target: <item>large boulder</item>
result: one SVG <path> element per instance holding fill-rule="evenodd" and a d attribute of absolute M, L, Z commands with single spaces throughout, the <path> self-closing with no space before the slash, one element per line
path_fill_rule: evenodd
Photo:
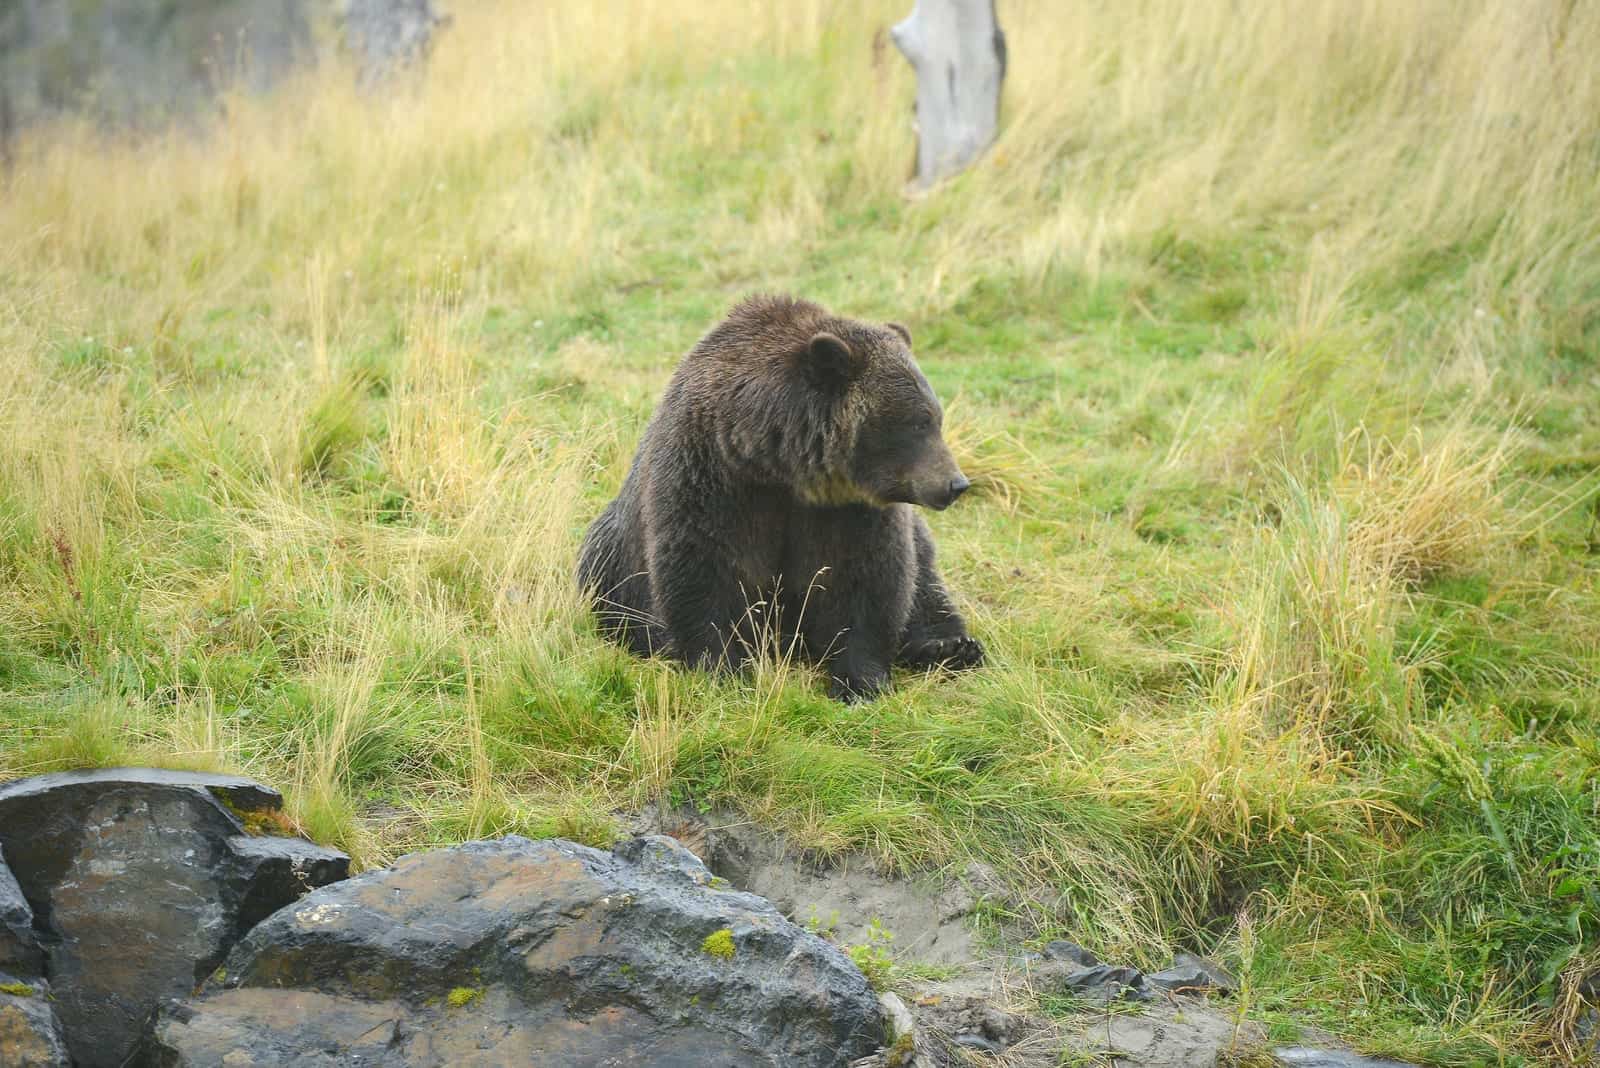
<path fill-rule="evenodd" d="M 43 958 L 33 927 L 33 913 L 14 876 L 5 862 L 3 848 L 0 848 L 0 971 L 29 977 L 41 975 Z"/>
<path fill-rule="evenodd" d="M 634 1064 L 689 1068 L 833 1068 L 875 1050 L 884 1036 L 879 1001 L 858 969 L 838 949 L 789 922 L 765 899 L 724 888 L 692 854 L 670 838 L 651 836 L 605 852 L 564 841 L 510 837 L 402 857 L 393 867 L 318 890 L 261 923 L 234 949 L 221 976 L 193 999 L 167 1007 L 158 1021 L 148 1060 L 169 1068 L 233 1065 L 400 1066 L 543 1064 L 585 1068 Z"/>
<path fill-rule="evenodd" d="M 71 0 L 8 0 L 0 5 L 0 97 L 10 101 L 16 122 L 24 123 L 64 111 L 81 111 L 111 121 L 154 120 L 190 113 L 215 99 L 219 89 L 266 90 L 314 55 L 311 5 L 305 0 Z"/>
<path fill-rule="evenodd" d="M 311 889 L 346 876 L 349 860 L 344 854 L 298 839 L 259 836 L 248 831 L 269 829 L 282 800 L 274 790 L 238 777 L 145 769 L 108 769 L 46 775 L 0 784 L 0 846 L 31 910 L 54 1000 L 72 1056 L 79 1068 L 116 1068 L 126 1063 L 162 999 L 185 995 L 215 969 L 246 930 Z"/>
<path fill-rule="evenodd" d="M 48 984 L 39 978 L 25 983 L 0 971 L 0 1065 L 4 1068 L 71 1068 L 71 1063 L 60 1024 L 51 1007 Z"/>

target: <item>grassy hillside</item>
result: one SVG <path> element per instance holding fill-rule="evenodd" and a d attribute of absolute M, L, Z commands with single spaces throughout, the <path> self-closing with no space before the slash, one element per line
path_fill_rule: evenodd
<path fill-rule="evenodd" d="M 908 870 L 985 857 L 1034 897 L 1019 923 L 1145 963 L 1183 945 L 1221 954 L 1247 976 L 1246 1008 L 1290 1034 L 1296 1020 L 1322 1023 L 1370 1049 L 1447 1065 L 1556 1060 L 1577 1011 L 1572 983 L 1600 963 L 1600 305 L 1600 6 L 1553 0 L 1004 2 L 1012 59 L 1001 142 L 979 167 L 931 196 L 909 200 L 911 77 L 881 33 L 904 3 L 510 4 L 462 3 L 425 82 L 367 102 L 332 68 L 265 100 L 229 99 L 214 135 L 107 144 L 71 127 L 34 133 L 0 197 L 0 775 L 127 761 L 245 770 L 283 788 L 304 827 L 373 865 L 416 845 L 508 831 L 606 840 L 614 811 L 654 799 L 735 804 L 822 851 L 864 849 Z M 599 641 L 569 581 L 580 531 L 616 487 L 655 398 L 680 354 L 740 295 L 784 288 L 859 316 L 908 322 L 976 493 L 932 520 L 947 574 L 992 660 L 961 679 L 902 677 L 891 696 L 857 709 L 829 703 L 814 672 L 770 657 L 750 678 L 723 682 L 626 657 Z"/>

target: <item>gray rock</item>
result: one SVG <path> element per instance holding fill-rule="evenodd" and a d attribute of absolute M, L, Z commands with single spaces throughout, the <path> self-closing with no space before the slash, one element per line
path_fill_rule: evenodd
<path fill-rule="evenodd" d="M 216 100 L 218 89 L 264 90 L 276 84 L 315 52 L 307 0 L 192 0 L 153 2 L 118 0 L 10 0 L 0 4 L 0 93 L 11 105 L 3 108 L 18 125 L 64 111 L 80 110 L 108 122 L 156 120 L 195 112 Z"/>
<path fill-rule="evenodd" d="M 1581 1055 L 1588 1056 L 1600 1064 L 1600 1009 L 1588 1008 L 1574 1022 L 1572 1028 L 1572 1037 Z"/>
<path fill-rule="evenodd" d="M 883 1039 L 882 1009 L 862 974 L 837 948 L 791 924 L 766 900 L 727 888 L 677 842 L 663 836 L 632 840 L 610 853 L 563 841 L 508 838 L 404 856 L 394 866 L 318 890 L 261 923 L 233 949 L 222 977 L 190 1000 L 163 1008 L 147 1055 L 164 1068 L 201 1068 L 248 1056 L 257 1064 L 355 1065 L 556 1064 L 578 1068 L 631 1064 L 709 1068 L 756 1066 L 831 1068 L 874 1051 Z M 732 955 L 710 952 L 720 941 Z"/>
<path fill-rule="evenodd" d="M 0 848 L 0 971 L 25 976 L 39 976 L 42 972 L 42 955 L 33 930 L 33 913 L 14 876 L 5 862 L 3 848 Z"/>
<path fill-rule="evenodd" d="M 72 1068 L 60 1023 L 51 1007 L 48 984 L 39 978 L 23 984 L 8 974 L 0 973 L 0 1066 L 7 1068 Z M 27 985 L 28 994 L 15 993 L 12 988 Z"/>
<path fill-rule="evenodd" d="M 879 1001 L 884 1015 L 886 1027 L 886 1039 L 892 1043 L 905 1035 L 915 1035 L 915 1022 L 909 1008 L 900 996 L 890 991 L 880 994 Z"/>
<path fill-rule="evenodd" d="M 262 785 L 238 777 L 141 769 L 109 769 L 38 776 L 0 785 L 0 845 L 32 911 L 60 1019 L 78 1068 L 121 1066 L 141 1038 L 159 1001 L 187 994 L 222 962 L 230 948 L 251 925 L 311 889 L 347 875 L 348 857 L 305 841 L 250 836 L 243 821 L 277 811 L 282 797 Z"/>
<path fill-rule="evenodd" d="M 956 1046 L 997 1055 L 1004 1052 L 1005 1046 L 979 1033 L 966 1032 L 958 1034 L 953 1038 L 953 1042 Z"/>
<path fill-rule="evenodd" d="M 345 44 L 357 61 L 362 84 L 370 86 L 405 68 L 425 61 L 436 32 L 448 23 L 449 17 L 437 11 L 432 0 L 343 0 L 342 18 Z"/>
<path fill-rule="evenodd" d="M 1172 992 L 1189 992 L 1212 991 L 1227 994 L 1237 991 L 1237 980 L 1225 969 L 1208 959 L 1185 953 L 1178 953 L 1171 968 L 1145 976 L 1150 983 Z"/>
<path fill-rule="evenodd" d="M 1273 1056 L 1282 1064 L 1296 1068 L 1415 1068 L 1404 1062 L 1366 1057 L 1347 1051 L 1301 1047 L 1287 1047 L 1273 1050 Z"/>
<path fill-rule="evenodd" d="M 1085 967 L 1064 962 L 1048 961 L 1034 967 L 1032 974 L 1035 987 L 1044 991 L 1092 1000 L 1107 1001 L 1118 999 L 1142 1000 L 1148 996 L 1143 987 L 1144 978 L 1137 968 L 1099 964 Z"/>
<path fill-rule="evenodd" d="M 1041 952 L 1044 959 L 1054 961 L 1063 961 L 1083 967 L 1093 967 L 1102 963 L 1095 955 L 1084 947 L 1070 941 L 1056 940 L 1046 944 Z"/>

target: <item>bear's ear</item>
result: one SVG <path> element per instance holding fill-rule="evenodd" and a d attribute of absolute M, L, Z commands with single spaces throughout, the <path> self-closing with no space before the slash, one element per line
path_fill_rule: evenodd
<path fill-rule="evenodd" d="M 808 345 L 804 360 L 806 376 L 818 387 L 828 389 L 841 389 L 856 378 L 862 370 L 862 358 L 842 339 L 831 333 L 824 331 L 813 336 Z"/>
<path fill-rule="evenodd" d="M 896 322 L 888 322 L 886 325 L 889 329 L 900 336 L 906 344 L 908 348 L 912 346 L 912 339 L 908 328 L 903 324 Z"/>

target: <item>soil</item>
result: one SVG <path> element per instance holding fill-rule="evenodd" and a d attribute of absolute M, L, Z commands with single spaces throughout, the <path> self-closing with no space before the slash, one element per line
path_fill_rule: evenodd
<path fill-rule="evenodd" d="M 1036 981 L 1046 975 L 1040 958 L 990 923 L 983 938 L 977 932 L 984 901 L 1006 904 L 1010 891 L 994 872 L 979 864 L 939 876 L 909 879 L 888 876 L 862 856 L 825 863 L 792 848 L 785 838 L 732 814 L 656 809 L 628 818 L 634 832 L 672 834 L 698 855 L 714 873 L 740 888 L 766 897 L 795 922 L 812 925 L 841 945 L 867 944 L 873 920 L 894 936 L 890 947 L 898 964 L 916 964 L 915 973 L 930 977 L 897 979 L 893 990 L 914 1020 L 914 1053 L 888 1051 L 856 1064 L 856 1068 L 939 1068 L 956 1065 L 987 1065 L 1026 1068 L 1066 1065 L 1116 1065 L 1122 1068 L 1186 1068 L 1238 1062 L 1264 1051 L 1265 1035 L 1258 1025 L 1237 1019 L 1231 1000 L 1150 991 L 1147 1001 L 1054 1001 L 1052 1014 L 1043 1013 Z"/>

